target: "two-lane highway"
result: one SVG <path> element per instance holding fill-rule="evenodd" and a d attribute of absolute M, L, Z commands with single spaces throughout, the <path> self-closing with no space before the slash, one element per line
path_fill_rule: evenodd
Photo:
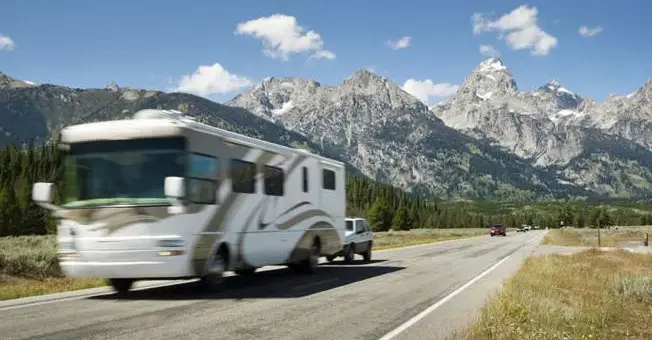
<path fill-rule="evenodd" d="M 521 234 L 510 233 L 507 237 L 481 237 L 406 248 L 375 252 L 372 263 L 345 265 L 338 262 L 321 266 L 316 274 L 309 276 L 293 273 L 285 268 L 260 272 L 249 278 L 235 276 L 227 279 L 225 288 L 221 293 L 199 294 L 195 283 L 136 291 L 124 298 L 108 295 L 0 309 L 0 339 L 291 339 L 444 339 L 452 329 L 466 325 L 485 302 L 488 294 L 500 286 L 502 280 L 518 269 L 523 258 L 531 254 L 546 232 L 535 231 Z"/>

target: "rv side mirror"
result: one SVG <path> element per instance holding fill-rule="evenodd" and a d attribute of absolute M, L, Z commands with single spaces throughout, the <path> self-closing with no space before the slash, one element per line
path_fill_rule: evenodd
<path fill-rule="evenodd" d="M 47 204 L 52 202 L 54 187 L 53 183 L 42 182 L 38 182 L 33 185 L 32 192 L 32 200 L 38 203 L 45 203 Z"/>
<path fill-rule="evenodd" d="M 165 180 L 164 192 L 166 197 L 176 199 L 182 199 L 185 195 L 185 183 L 183 177 L 174 177 L 166 177 Z"/>

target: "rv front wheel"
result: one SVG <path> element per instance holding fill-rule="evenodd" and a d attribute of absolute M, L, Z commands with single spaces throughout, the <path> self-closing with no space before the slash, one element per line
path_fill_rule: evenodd
<path fill-rule="evenodd" d="M 127 293 L 131 288 L 133 284 L 134 280 L 128 279 L 119 279 L 113 278 L 108 280 L 111 286 L 116 292 L 120 294 Z"/>
<path fill-rule="evenodd" d="M 201 277 L 200 283 L 204 289 L 210 290 L 214 289 L 220 285 L 223 280 L 223 276 L 226 266 L 226 256 L 224 251 L 220 248 L 208 261 L 205 275 Z"/>

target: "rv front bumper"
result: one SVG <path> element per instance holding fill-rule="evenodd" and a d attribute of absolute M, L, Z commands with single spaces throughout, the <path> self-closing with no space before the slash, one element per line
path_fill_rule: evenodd
<path fill-rule="evenodd" d="M 176 253 L 172 250 L 163 251 L 155 250 L 147 251 L 90 251 L 74 253 L 60 253 L 59 263 L 64 275 L 71 277 L 102 278 L 131 278 L 136 279 L 159 278 L 179 278 L 192 276 L 190 262 L 187 254 Z"/>

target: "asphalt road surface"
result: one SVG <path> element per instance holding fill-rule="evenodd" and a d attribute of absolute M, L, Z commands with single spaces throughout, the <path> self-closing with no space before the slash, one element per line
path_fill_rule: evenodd
<path fill-rule="evenodd" d="M 446 339 L 456 330 L 469 324 L 492 293 L 501 286 L 503 279 L 513 274 L 521 266 L 521 261 L 535 250 L 546 231 L 533 231 L 525 233 L 510 233 L 505 237 L 484 237 L 375 252 L 371 263 L 364 263 L 359 256 L 352 265 L 344 265 L 338 260 L 331 264 L 323 264 L 313 276 L 295 274 L 285 267 L 258 272 L 251 278 L 235 276 L 228 278 L 223 292 L 208 294 L 199 292 L 195 282 L 131 292 L 129 296 L 119 298 L 113 294 L 0 309 L 0 339 L 230 339 L 339 339 L 343 340 L 364 339 Z"/>

